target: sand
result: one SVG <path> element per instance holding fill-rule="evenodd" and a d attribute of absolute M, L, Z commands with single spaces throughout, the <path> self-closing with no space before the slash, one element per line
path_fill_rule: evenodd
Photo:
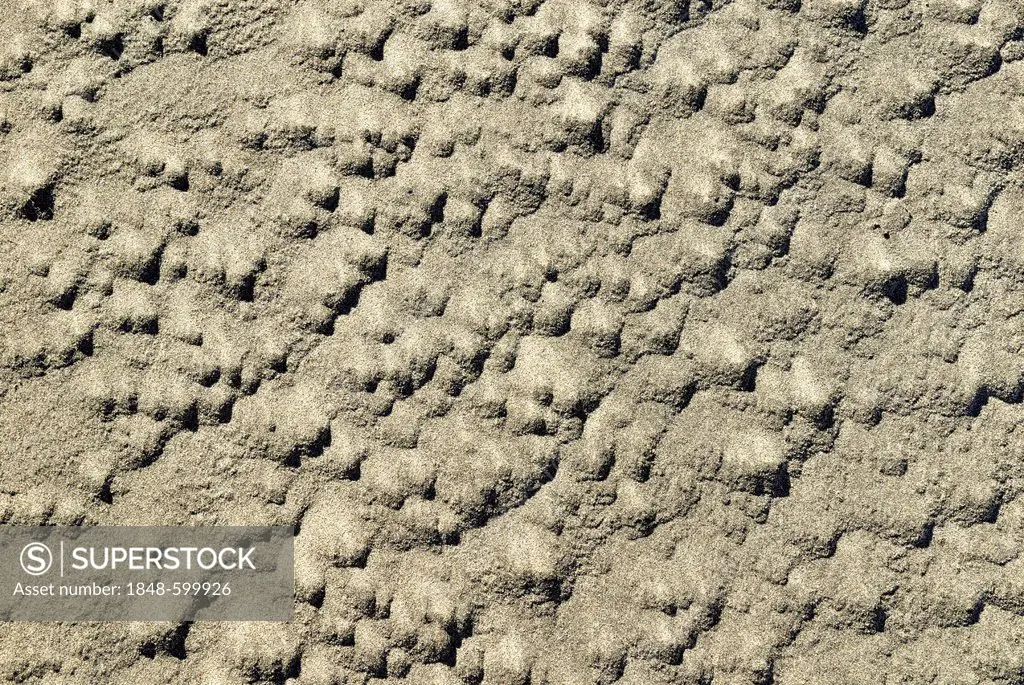
<path fill-rule="evenodd" d="M 1024 672 L 1024 462 L 1021 458 L 1024 161 L 1024 10 L 1016 0 L 334 0 L 3 0 L 0 4 L 0 523 L 41 525 L 294 525 L 296 615 L 292 623 L 10 623 L 0 626 L 0 680 L 19 683 L 566 684 L 1019 683 Z"/>

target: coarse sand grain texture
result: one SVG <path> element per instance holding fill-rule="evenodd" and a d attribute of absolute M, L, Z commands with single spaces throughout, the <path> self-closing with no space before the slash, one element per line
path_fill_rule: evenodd
<path fill-rule="evenodd" d="M 0 523 L 11 525 L 283 525 L 295 527 L 295 619 L 287 623 L 0 623 L 0 682 L 61 684 L 518 685 L 854 685 L 1024 683 L 1024 7 L 1020 0 L 0 0 Z"/>

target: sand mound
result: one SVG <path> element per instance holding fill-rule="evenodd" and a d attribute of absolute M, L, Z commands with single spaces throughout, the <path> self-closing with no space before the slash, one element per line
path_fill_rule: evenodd
<path fill-rule="evenodd" d="M 1020 452 L 1024 254 L 1018 234 L 1024 203 L 1024 11 L 1012 0 L 558 0 L 412 1 L 8 0 L 0 24 L 0 520 L 9 524 L 295 525 L 297 611 L 292 624 L 5 624 L 0 649 L 0 680 L 55 683 L 552 683 L 1016 683 L 1024 669 Z"/>

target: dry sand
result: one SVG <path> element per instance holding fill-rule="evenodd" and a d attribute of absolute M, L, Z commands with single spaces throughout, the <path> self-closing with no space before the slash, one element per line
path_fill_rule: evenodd
<path fill-rule="evenodd" d="M 36 683 L 412 683 L 430 685 L 1024 683 L 1024 463 L 1020 433 L 1024 331 L 1024 61 L 1024 10 L 1018 0 L 298 0 L 4 0 L 0 5 L 0 520 L 9 524 L 296 525 L 296 619 L 290 624 L 4 624 L 0 630 L 0 681 Z"/>

